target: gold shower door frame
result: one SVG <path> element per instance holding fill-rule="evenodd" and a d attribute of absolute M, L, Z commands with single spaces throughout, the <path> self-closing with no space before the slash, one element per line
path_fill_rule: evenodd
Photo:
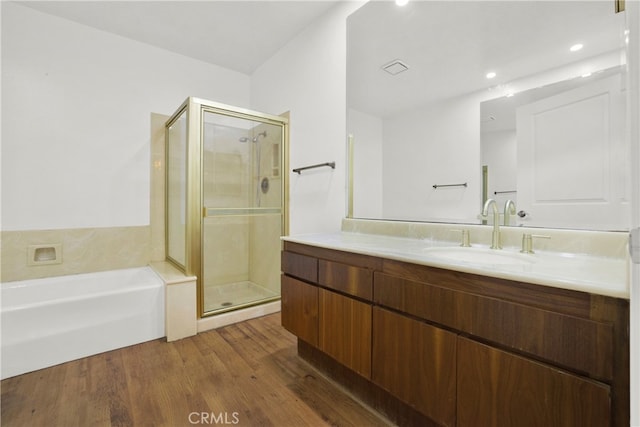
<path fill-rule="evenodd" d="M 204 242 L 203 225 L 204 220 L 207 216 L 206 208 L 203 204 L 203 169 L 204 147 L 204 114 L 210 113 L 252 121 L 281 127 L 282 134 L 280 161 L 282 173 L 281 198 L 281 235 L 288 235 L 289 229 L 289 121 L 287 115 L 277 116 L 193 97 L 188 97 L 166 123 L 166 130 L 186 111 L 187 122 L 186 175 L 185 256 L 184 265 L 168 257 L 166 258 L 187 275 L 197 277 L 197 294 L 198 314 L 199 318 L 221 313 L 221 310 L 207 313 L 204 309 L 204 291 L 203 287 L 204 267 L 202 256 Z M 169 166 L 169 149 L 168 132 L 165 132 L 166 138 L 165 166 Z M 167 225 L 165 222 L 165 246 L 168 247 L 169 238 Z M 165 213 L 168 208 L 168 198 L 165 198 Z M 267 301 L 263 300 L 255 304 L 261 304 Z M 231 309 L 240 308 L 236 306 Z"/>

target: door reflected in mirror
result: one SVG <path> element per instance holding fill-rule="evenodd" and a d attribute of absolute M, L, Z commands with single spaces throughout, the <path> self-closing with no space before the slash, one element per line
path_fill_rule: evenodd
<path fill-rule="evenodd" d="M 630 222 L 628 201 L 630 188 L 627 149 L 624 139 L 625 120 L 624 75 L 620 66 L 576 78 L 480 103 L 481 161 L 487 172 L 487 197 L 494 198 L 501 206 L 509 200 L 515 201 L 519 214 L 515 217 L 517 225 L 588 229 L 596 225 L 599 229 L 615 230 L 626 229 Z"/>

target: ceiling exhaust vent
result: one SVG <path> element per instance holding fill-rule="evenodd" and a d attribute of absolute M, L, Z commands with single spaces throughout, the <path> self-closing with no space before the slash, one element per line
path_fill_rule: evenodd
<path fill-rule="evenodd" d="M 396 75 L 400 73 L 409 69 L 408 65 L 397 59 L 396 59 L 382 66 L 381 68 L 388 73 L 392 75 Z"/>

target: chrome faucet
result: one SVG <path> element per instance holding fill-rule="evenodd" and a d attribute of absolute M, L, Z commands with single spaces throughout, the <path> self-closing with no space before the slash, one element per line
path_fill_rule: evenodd
<path fill-rule="evenodd" d="M 508 226 L 510 222 L 510 215 L 515 215 L 516 213 L 516 209 L 515 204 L 512 199 L 508 199 L 505 203 L 504 208 L 504 226 Z"/>
<path fill-rule="evenodd" d="M 483 207 L 482 214 L 480 214 L 484 217 L 488 217 L 488 211 L 490 206 L 492 206 L 493 218 L 493 222 L 492 243 L 490 247 L 492 249 L 502 249 L 501 243 L 499 225 L 500 227 L 499 221 L 500 217 L 496 201 L 493 199 L 487 199 Z"/>

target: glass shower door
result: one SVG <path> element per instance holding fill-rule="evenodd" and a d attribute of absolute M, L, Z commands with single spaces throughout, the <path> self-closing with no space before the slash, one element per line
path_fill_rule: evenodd
<path fill-rule="evenodd" d="M 202 302 L 204 315 L 261 303 L 280 297 L 280 237 L 282 233 L 282 181 L 281 172 L 283 137 L 283 126 L 212 112 L 204 110 L 202 118 L 202 195 L 203 199 L 202 244 Z"/>
<path fill-rule="evenodd" d="M 168 259 L 184 270 L 186 265 L 186 233 L 187 175 L 187 111 L 184 109 L 175 116 L 174 120 L 167 124 L 167 149 L 166 156 L 167 172 L 166 189 L 167 194 L 166 217 L 166 255 Z"/>

